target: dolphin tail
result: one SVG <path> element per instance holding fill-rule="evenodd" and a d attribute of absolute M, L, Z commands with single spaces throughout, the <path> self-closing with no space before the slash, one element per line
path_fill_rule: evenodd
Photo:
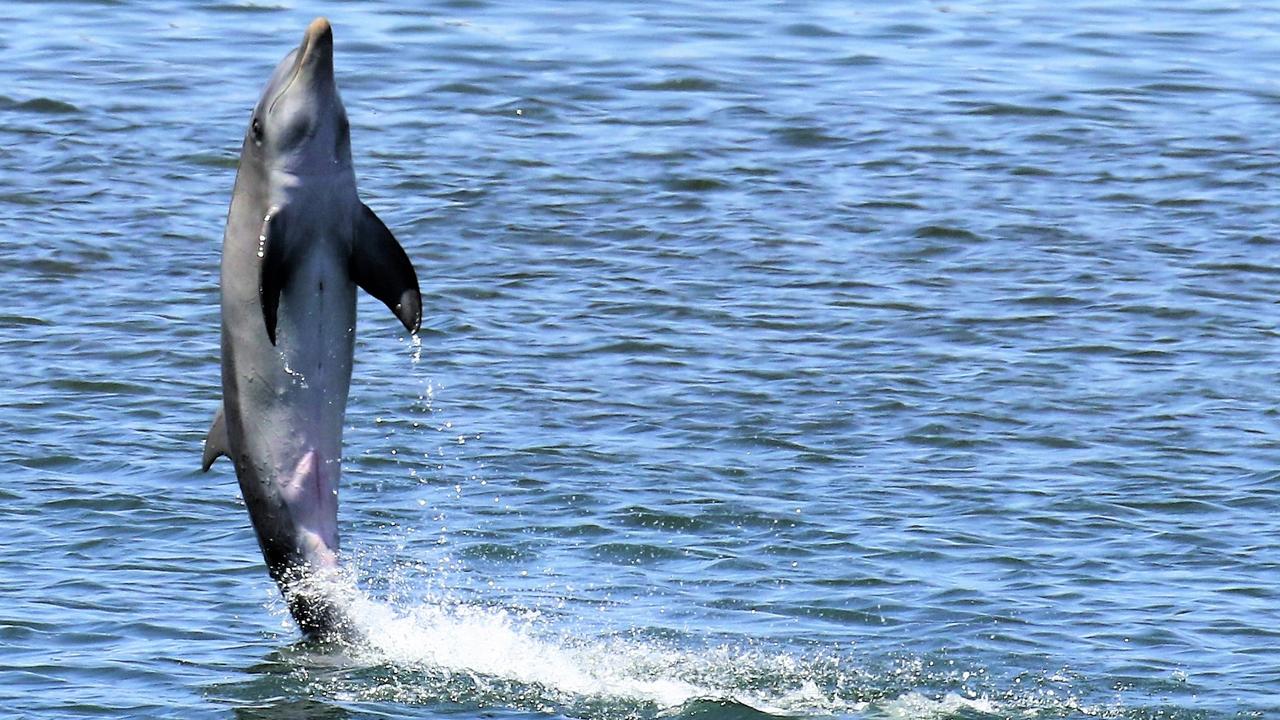
<path fill-rule="evenodd" d="M 223 406 L 218 407 L 205 440 L 202 461 L 202 471 L 207 472 L 219 455 L 229 457 L 229 443 Z"/>
<path fill-rule="evenodd" d="M 416 272 L 404 249 L 374 212 L 362 203 L 362 210 L 356 222 L 355 234 L 349 266 L 350 275 L 355 283 L 387 306 L 410 332 L 418 332 L 421 320 L 421 299 Z"/>

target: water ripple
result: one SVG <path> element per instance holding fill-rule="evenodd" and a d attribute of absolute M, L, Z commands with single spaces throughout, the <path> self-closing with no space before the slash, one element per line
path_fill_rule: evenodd
<path fill-rule="evenodd" d="M 0 111 L 0 252 L 3 467 L 0 701 L 16 715 L 665 717 L 1258 718 L 1275 714 L 1277 525 L 1274 301 L 1280 294 L 1272 42 L 1276 18 L 1247 4 L 808 4 L 800 15 L 752 3 L 520 5 L 463 0 L 423 8 L 400 3 L 329 8 L 361 190 L 420 268 L 427 317 L 416 345 L 375 301 L 363 299 L 341 491 L 344 548 L 375 644 L 354 650 L 298 645 L 259 555 L 229 467 L 198 473 L 199 447 L 218 399 L 218 247 L 246 116 L 266 74 L 316 11 L 250 3 L 150 7 L 83 1 L 64 14 L 27 1 L 5 5 Z"/>

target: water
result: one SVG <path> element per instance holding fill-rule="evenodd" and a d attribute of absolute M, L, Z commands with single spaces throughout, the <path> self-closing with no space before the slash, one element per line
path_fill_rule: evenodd
<path fill-rule="evenodd" d="M 1280 713 L 1280 422 L 1277 415 L 1278 175 L 1280 18 L 1265 7 L 1208 2 L 906 3 L 507 3 L 460 0 L 327 5 L 7 3 L 0 9 L 0 359 L 6 372 L 0 403 L 0 714 L 7 717 L 344 718 L 420 717 L 579 718 L 1263 718 Z M 300 644 L 261 560 L 228 463 L 199 474 L 200 443 L 219 398 L 217 272 L 222 228 L 244 125 L 266 75 L 317 13 L 330 16 L 362 194 L 405 244 L 422 278 L 426 319 L 420 338 L 408 338 L 383 306 L 363 297 L 340 515 L 351 602 L 370 642 L 350 649 Z"/>

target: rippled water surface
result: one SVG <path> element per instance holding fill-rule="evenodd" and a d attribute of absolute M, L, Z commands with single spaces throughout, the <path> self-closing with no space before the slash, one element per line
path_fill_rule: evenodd
<path fill-rule="evenodd" d="M 1262 5 L 1206 2 L 650 2 L 269 4 L 9 2 L 0 7 L 0 468 L 0 713 L 7 717 L 420 718 L 1260 718 L 1280 715 L 1280 326 L 1280 156 L 1280 15 Z M 266 76 L 316 14 L 330 16 L 361 192 L 406 247 L 422 279 L 426 320 L 417 339 L 365 296 L 349 410 L 340 519 L 352 606 L 370 641 L 347 649 L 302 643 L 265 571 L 229 463 L 200 474 L 201 441 L 219 399 L 217 282 L 222 230 L 245 124 Z"/>

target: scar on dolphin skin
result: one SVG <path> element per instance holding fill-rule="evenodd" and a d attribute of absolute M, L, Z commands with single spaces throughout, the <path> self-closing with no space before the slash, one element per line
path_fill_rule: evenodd
<path fill-rule="evenodd" d="M 412 334 L 421 323 L 421 298 L 416 271 L 401 245 L 377 215 L 359 200 L 350 149 L 349 124 L 334 78 L 332 28 L 324 17 L 308 25 L 300 44 L 281 60 L 266 83 L 247 125 L 225 229 L 221 266 L 221 370 L 223 397 L 205 440 L 202 467 L 207 472 L 219 456 L 230 457 L 270 576 L 276 581 L 300 629 L 309 636 L 341 636 L 352 632 L 339 599 L 321 581 L 337 571 L 339 552 L 337 516 L 343 422 L 352 369 L 357 286 L 383 302 Z"/>

